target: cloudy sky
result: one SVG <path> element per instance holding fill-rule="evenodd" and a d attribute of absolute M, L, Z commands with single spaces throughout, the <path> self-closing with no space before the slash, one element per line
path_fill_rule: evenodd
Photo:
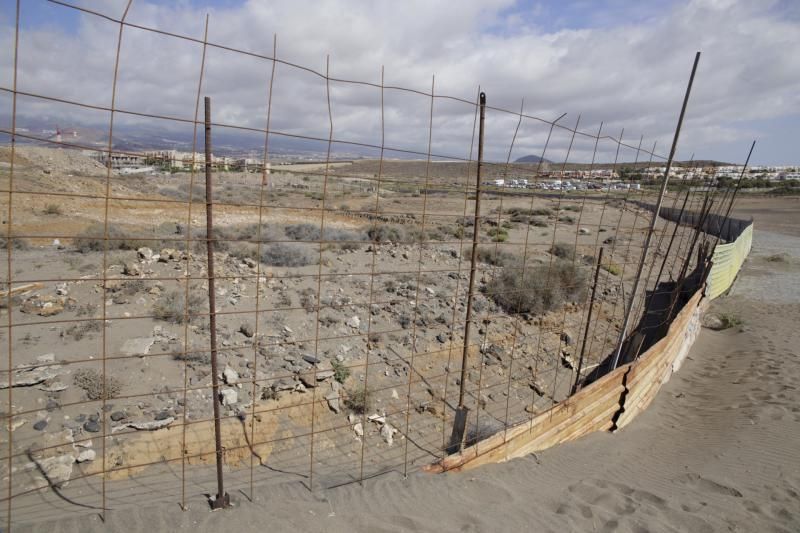
<path fill-rule="evenodd" d="M 696 50 L 703 52 L 677 156 L 743 162 L 752 139 L 758 139 L 754 164 L 800 164 L 800 2 L 792 0 L 589 1 L 437 0 L 380 1 L 232 0 L 134 1 L 125 21 L 202 40 L 205 18 L 209 14 L 208 42 L 264 55 L 250 57 L 214 46 L 207 47 L 202 93 L 213 97 L 215 122 L 264 130 L 272 81 L 271 131 L 329 139 L 328 95 L 335 139 L 421 152 L 428 152 L 431 96 L 389 89 L 376 87 L 332 81 L 328 87 L 318 74 L 379 84 L 383 67 L 385 84 L 474 101 L 479 87 L 487 93 L 489 104 L 512 112 L 488 111 L 485 143 L 490 159 L 505 161 L 520 117 L 516 113 L 552 120 L 567 112 L 560 124 L 617 138 L 624 127 L 624 142 L 667 154 Z M 119 24 L 44 0 L 22 0 L 18 90 L 103 107 L 109 107 Z M 124 110 L 193 120 L 203 45 L 126 25 L 123 33 L 116 106 Z M 442 156 L 470 157 L 475 106 L 443 98 L 434 98 L 431 151 Z M 20 123 L 29 117 L 53 121 L 63 127 L 108 124 L 108 113 L 20 95 L 17 110 Z M 0 88 L 12 86 L 15 1 L 0 0 Z M 522 119 L 510 157 L 541 153 L 548 125 L 532 118 Z M 192 125 L 125 114 L 117 115 L 118 128 L 141 126 L 166 136 L 191 133 Z M 119 20 L 128 0 L 70 0 Z M 566 158 L 571 139 L 570 131 L 556 129 L 546 157 L 555 161 Z M 577 136 L 569 154 L 569 161 L 589 161 L 595 148 L 592 138 Z M 11 111 L 10 93 L 0 90 L 0 121 L 7 130 Z M 616 146 L 610 139 L 598 143 L 597 161 L 613 160 Z M 313 73 L 279 62 L 272 75 L 273 38 L 277 35 L 277 58 L 310 68 Z M 634 160 L 637 150 L 624 148 L 619 159 Z M 256 146 L 264 134 L 247 132 Z"/>

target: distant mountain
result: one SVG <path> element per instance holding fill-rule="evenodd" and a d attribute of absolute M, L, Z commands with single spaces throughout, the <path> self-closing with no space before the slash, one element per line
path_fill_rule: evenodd
<path fill-rule="evenodd" d="M 526 155 L 515 160 L 515 163 L 541 163 L 539 162 L 548 163 L 552 162 L 546 159 L 542 159 L 540 156 L 534 155 Z"/>

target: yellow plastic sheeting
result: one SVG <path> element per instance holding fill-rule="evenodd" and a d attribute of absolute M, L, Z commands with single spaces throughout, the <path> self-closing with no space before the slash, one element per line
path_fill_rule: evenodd
<path fill-rule="evenodd" d="M 733 283 L 743 263 L 750 251 L 752 243 L 753 224 L 750 224 L 734 242 L 715 246 L 713 257 L 713 265 L 708 277 L 706 294 L 711 299 L 716 298 L 727 291 Z"/>

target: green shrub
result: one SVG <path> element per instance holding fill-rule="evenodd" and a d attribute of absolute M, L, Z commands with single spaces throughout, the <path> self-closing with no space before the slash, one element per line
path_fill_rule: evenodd
<path fill-rule="evenodd" d="M 622 273 L 622 269 L 620 265 L 615 263 L 611 262 L 610 263 L 602 264 L 601 268 L 606 271 L 613 275 L 618 276 Z"/>
<path fill-rule="evenodd" d="M 744 324 L 742 320 L 737 316 L 732 314 L 727 313 L 723 313 L 719 315 L 722 326 L 720 329 L 739 328 Z"/>
<path fill-rule="evenodd" d="M 334 379 L 343 385 L 351 373 L 350 368 L 343 363 L 334 358 L 331 362 L 334 373 Z"/>

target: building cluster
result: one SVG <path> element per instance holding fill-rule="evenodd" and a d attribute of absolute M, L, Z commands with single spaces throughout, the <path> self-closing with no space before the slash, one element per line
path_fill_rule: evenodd
<path fill-rule="evenodd" d="M 126 152 L 106 152 L 94 151 L 85 153 L 105 166 L 118 171 L 122 174 L 134 174 L 160 171 L 177 172 L 194 170 L 199 171 L 204 168 L 206 162 L 204 153 L 179 151 L 175 150 L 157 150 L 138 153 Z M 255 172 L 260 172 L 263 168 L 263 160 L 254 158 L 219 156 L 211 154 L 211 161 L 215 170 Z M 269 163 L 266 170 L 269 171 Z"/>

